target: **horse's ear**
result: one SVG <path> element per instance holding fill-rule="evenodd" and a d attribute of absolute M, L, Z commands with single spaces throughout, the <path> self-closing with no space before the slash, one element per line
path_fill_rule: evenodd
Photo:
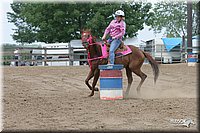
<path fill-rule="evenodd" d="M 83 33 L 85 30 L 86 29 L 81 29 L 81 33 Z"/>
<path fill-rule="evenodd" d="M 96 42 L 96 38 L 97 37 L 93 36 L 93 42 Z"/>

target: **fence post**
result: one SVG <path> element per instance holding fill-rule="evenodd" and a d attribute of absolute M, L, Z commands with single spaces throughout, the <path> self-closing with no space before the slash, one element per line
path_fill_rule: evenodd
<path fill-rule="evenodd" d="M 45 53 L 44 58 L 44 66 L 47 66 L 47 50 L 45 46 L 44 51 L 44 55 Z"/>
<path fill-rule="evenodd" d="M 73 48 L 72 49 L 71 44 L 69 44 L 69 65 L 72 66 L 73 66 L 74 55 Z"/>
<path fill-rule="evenodd" d="M 17 58 L 18 62 L 18 66 L 21 66 L 22 62 L 21 64 L 22 61 L 21 59 L 22 59 L 21 55 L 21 51 L 23 50 L 19 49 L 18 52 L 18 60 Z"/>
<path fill-rule="evenodd" d="M 163 59 L 162 50 L 162 44 L 161 47 L 161 65 L 163 60 L 162 57 Z"/>
<path fill-rule="evenodd" d="M 182 56 L 185 56 L 185 51 L 186 47 L 185 42 L 185 36 L 183 34 L 182 39 L 182 45 L 180 45 L 181 49 L 180 47 L 181 57 L 181 62 L 185 62 L 185 60 L 183 59 L 186 59 Z"/>

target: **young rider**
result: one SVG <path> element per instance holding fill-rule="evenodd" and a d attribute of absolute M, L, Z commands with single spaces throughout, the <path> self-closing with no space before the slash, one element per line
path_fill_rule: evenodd
<path fill-rule="evenodd" d="M 111 39 L 111 42 L 109 54 L 109 62 L 110 64 L 114 64 L 115 55 L 115 51 L 119 46 L 121 43 L 123 35 L 124 36 L 126 28 L 126 25 L 124 21 L 125 14 L 124 13 L 122 10 L 117 10 L 115 13 L 115 17 L 116 19 L 111 21 L 109 25 L 106 29 L 102 38 L 102 40 L 106 41 L 106 35 L 109 34 Z"/>

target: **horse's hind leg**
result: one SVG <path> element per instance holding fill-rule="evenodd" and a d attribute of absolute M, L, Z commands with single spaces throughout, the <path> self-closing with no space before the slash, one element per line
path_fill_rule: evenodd
<path fill-rule="evenodd" d="M 127 67 L 126 69 L 126 73 L 128 80 L 128 84 L 127 89 L 125 93 L 125 97 L 127 97 L 129 93 L 130 89 L 133 79 L 132 75 L 132 71 Z"/>
<path fill-rule="evenodd" d="M 133 70 L 134 73 L 141 78 L 141 80 L 136 90 L 137 90 L 137 92 L 140 96 L 140 89 L 143 83 L 147 77 L 147 75 L 143 73 L 140 69 L 135 69 L 137 70 Z"/>

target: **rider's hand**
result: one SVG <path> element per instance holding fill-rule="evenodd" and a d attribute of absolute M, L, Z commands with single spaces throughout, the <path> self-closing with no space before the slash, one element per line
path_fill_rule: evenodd
<path fill-rule="evenodd" d="M 113 40 L 117 38 L 113 37 L 112 37 Z"/>
<path fill-rule="evenodd" d="M 104 37 L 103 35 L 102 40 L 105 41 L 106 39 L 105 35 Z"/>

